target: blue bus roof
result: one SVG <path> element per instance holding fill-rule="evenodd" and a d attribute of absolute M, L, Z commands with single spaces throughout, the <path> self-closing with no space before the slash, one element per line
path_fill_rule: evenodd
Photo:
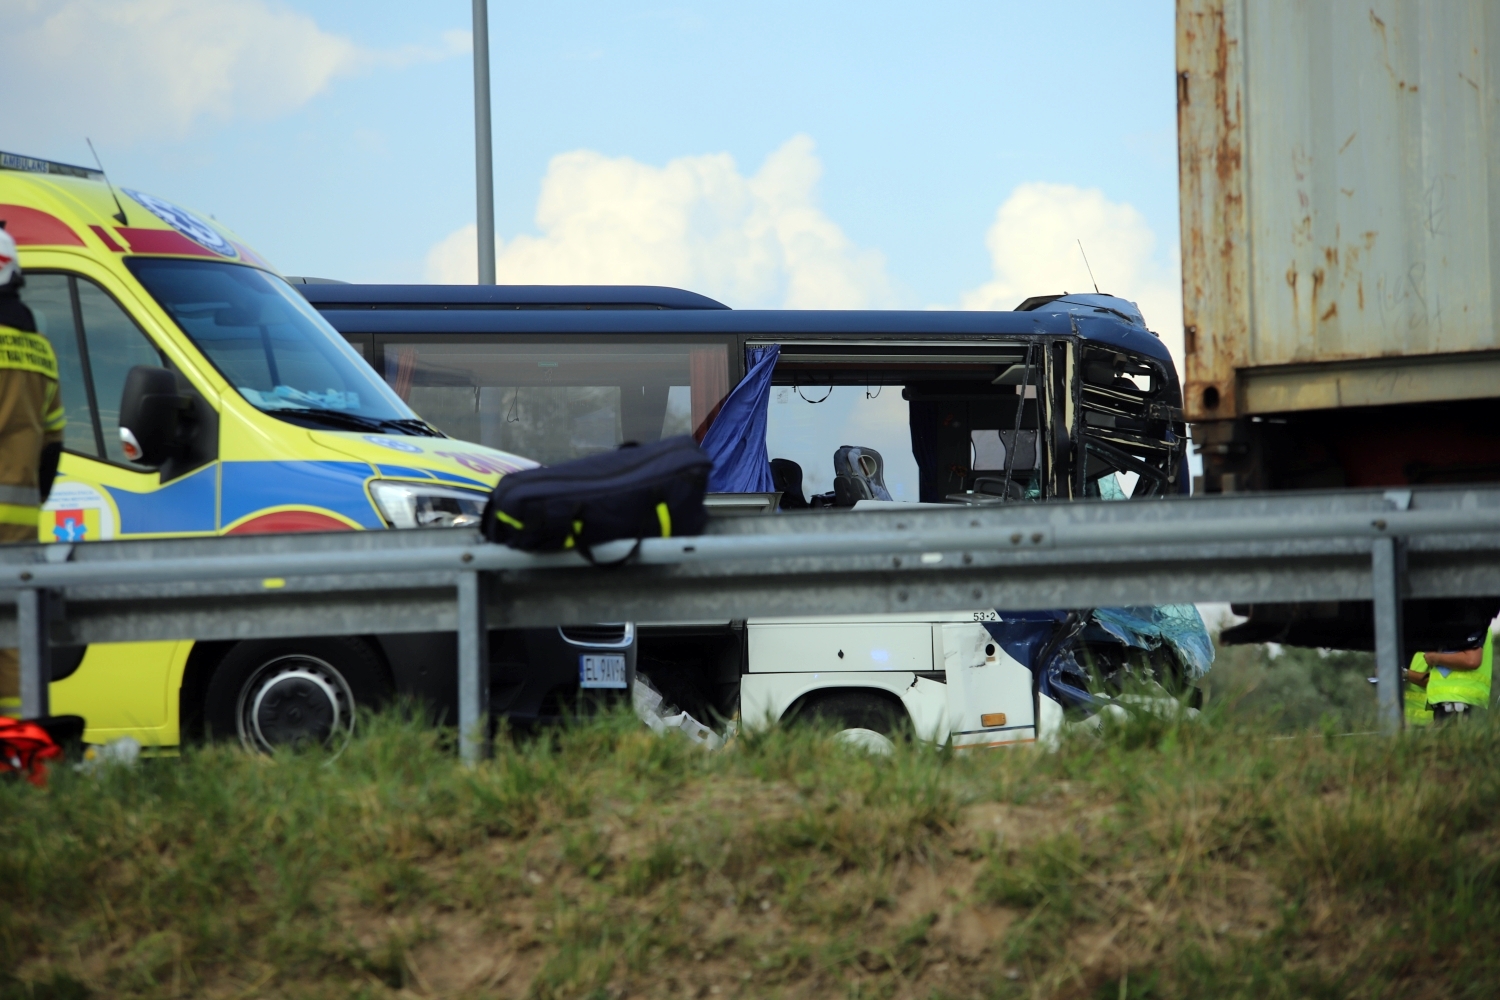
<path fill-rule="evenodd" d="M 354 284 L 332 282 L 296 283 L 294 287 L 318 308 L 367 308 L 371 309 L 408 308 L 457 309 L 487 308 L 542 309 L 569 309 L 728 310 L 726 305 L 697 293 L 665 286 L 591 285 L 432 285 Z"/>
<path fill-rule="evenodd" d="M 1072 307 L 1066 311 L 856 310 L 732 310 L 700 295 L 675 289 L 634 286 L 520 286 L 300 285 L 294 286 L 343 334 L 445 335 L 472 334 L 550 335 L 735 335 L 766 338 L 857 339 L 863 337 L 929 339 L 956 337 L 1076 336 L 1171 363 L 1169 353 L 1156 335 L 1127 321 L 1112 309 Z M 666 293 L 709 304 L 681 307 L 645 305 L 648 291 L 663 302 L 672 300 Z"/>

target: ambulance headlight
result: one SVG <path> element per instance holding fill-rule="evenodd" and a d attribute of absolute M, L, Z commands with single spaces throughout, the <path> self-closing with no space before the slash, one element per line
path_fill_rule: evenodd
<path fill-rule="evenodd" d="M 390 527 L 399 529 L 437 527 L 471 527 L 480 525 L 487 498 L 485 493 L 425 484 L 386 481 L 378 481 L 370 483 L 370 491 L 379 510 Z"/>

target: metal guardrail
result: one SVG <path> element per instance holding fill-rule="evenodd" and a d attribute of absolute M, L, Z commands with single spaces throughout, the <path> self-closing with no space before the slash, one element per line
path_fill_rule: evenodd
<path fill-rule="evenodd" d="M 603 620 L 664 621 L 1003 608 L 1014 610 L 1209 601 L 1270 602 L 1374 600 L 1380 714 L 1387 729 L 1401 726 L 1401 600 L 1500 594 L 1500 486 L 1171 498 L 1142 502 L 1102 502 L 803 513 L 714 519 L 703 536 L 645 540 L 630 564 L 600 569 L 573 553 L 535 556 L 486 543 L 472 530 L 360 532 L 0 547 L 0 645 L 21 648 L 23 713 L 46 714 L 50 644 L 183 639 L 233 639 L 454 630 L 459 636 L 459 725 L 467 735 L 487 713 L 487 630 Z M 618 541 L 594 550 L 601 563 L 626 555 L 632 544 Z M 465 756 L 479 754 L 480 743 L 464 738 Z"/>

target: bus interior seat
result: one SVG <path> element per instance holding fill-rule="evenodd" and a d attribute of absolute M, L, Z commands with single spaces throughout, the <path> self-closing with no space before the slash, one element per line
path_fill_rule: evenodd
<path fill-rule="evenodd" d="M 1013 477 L 1007 486 L 1003 476 L 979 476 L 974 479 L 974 492 L 994 496 L 1003 496 L 1008 500 L 1020 500 L 1025 499 L 1025 484 L 1022 480 Z"/>
<path fill-rule="evenodd" d="M 972 429 L 970 433 L 972 450 L 971 489 L 977 493 L 1003 497 L 1007 500 L 1025 500 L 1027 486 L 1038 466 L 1037 443 L 1038 433 L 1034 430 L 1020 430 Z M 1008 457 L 1011 464 L 1009 483 L 1007 487 L 1005 472 Z"/>
<path fill-rule="evenodd" d="M 974 432 L 983 431 L 995 448 L 1015 435 L 1017 402 L 1021 403 L 1021 431 L 1024 453 L 1027 440 L 1035 441 L 1039 414 L 1036 399 L 1018 391 L 1020 386 L 954 380 L 907 385 L 900 394 L 910 405 L 912 452 L 916 459 L 920 499 L 926 503 L 941 503 L 948 495 L 976 489 L 976 480 L 995 476 L 995 471 L 976 459 Z M 1030 480 L 1035 459 L 1018 478 L 1024 483 Z"/>
<path fill-rule="evenodd" d="M 836 450 L 834 457 L 834 489 L 836 506 L 852 506 L 860 500 L 878 500 L 889 501 L 893 499 L 884 481 L 884 460 L 878 451 L 866 447 L 845 445 Z"/>
<path fill-rule="evenodd" d="M 781 510 L 805 509 L 811 506 L 804 492 L 802 467 L 796 462 L 788 459 L 776 458 L 770 461 L 774 489 L 782 493 L 780 504 Z"/>

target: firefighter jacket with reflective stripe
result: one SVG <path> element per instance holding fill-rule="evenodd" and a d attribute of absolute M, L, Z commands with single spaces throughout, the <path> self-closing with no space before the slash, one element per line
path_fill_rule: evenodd
<path fill-rule="evenodd" d="M 57 357 L 47 339 L 36 332 L 32 314 L 14 293 L 0 295 L 0 524 L 36 527 L 39 507 L 39 468 L 43 446 L 61 442 L 66 421 L 59 390 Z"/>
<path fill-rule="evenodd" d="M 1427 702 L 1431 705 L 1456 702 L 1483 708 L 1488 707 L 1490 697 L 1494 639 L 1493 633 L 1486 631 L 1482 649 L 1482 657 L 1480 667 L 1474 670 L 1447 670 L 1444 677 L 1444 668 L 1433 667 L 1427 691 Z"/>
<path fill-rule="evenodd" d="M 47 339 L 38 333 L 30 332 L 0 324 L 0 367 L 17 370 L 35 372 L 56 381 L 58 377 L 57 361 L 51 346 Z"/>

